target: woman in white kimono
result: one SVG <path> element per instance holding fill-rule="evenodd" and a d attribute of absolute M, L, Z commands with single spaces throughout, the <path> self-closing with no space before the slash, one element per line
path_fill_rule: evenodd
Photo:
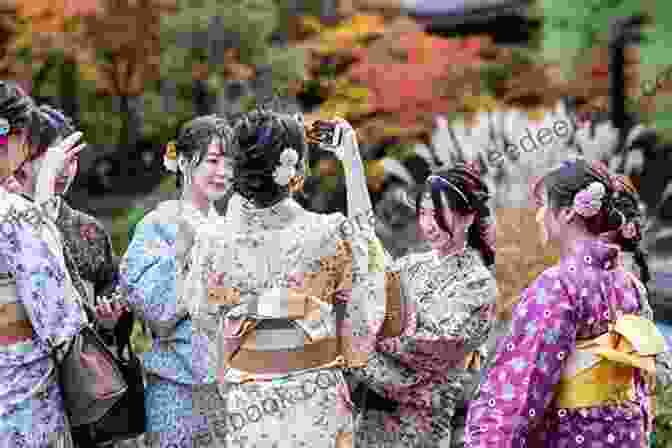
<path fill-rule="evenodd" d="M 20 89 L 5 82 L 0 82 L 0 446 L 10 448 L 72 448 L 72 443 L 61 394 L 56 380 L 50 345 L 65 342 L 77 333 L 84 321 L 83 311 L 64 262 L 59 232 L 45 211 L 50 209 L 55 187 L 52 181 L 64 167 L 84 147 L 76 144 L 82 134 L 75 135 L 48 151 L 48 163 L 39 180 L 41 201 L 37 205 L 6 190 L 7 182 L 28 156 L 30 113 L 34 106 L 31 100 Z"/>
<path fill-rule="evenodd" d="M 153 343 L 150 350 L 142 354 L 142 362 L 148 374 L 146 393 L 147 439 L 151 447 L 172 448 L 191 448 L 194 431 L 203 423 L 194 415 L 193 402 L 194 389 L 215 382 L 205 366 L 207 345 L 203 339 L 192 335 L 192 322 L 183 300 L 182 289 L 183 278 L 188 269 L 187 257 L 196 231 L 214 214 L 213 202 L 226 196 L 232 184 L 233 172 L 230 139 L 230 128 L 226 120 L 213 116 L 197 117 L 183 126 L 176 141 L 169 143 L 166 158 L 166 167 L 178 174 L 178 185 L 182 190 L 181 199 L 162 203 L 136 226 L 134 236 L 122 260 L 120 271 L 120 281 L 124 295 L 134 311 L 145 320 L 153 336 Z"/>
<path fill-rule="evenodd" d="M 366 190 L 361 185 L 348 191 L 350 220 L 340 213 L 318 214 L 307 211 L 292 199 L 290 192 L 299 181 L 306 156 L 306 138 L 302 124 L 293 117 L 272 112 L 252 111 L 235 127 L 237 154 L 235 169 L 235 188 L 240 200 L 225 216 L 208 224 L 197 238 L 192 269 L 187 284 L 187 296 L 194 300 L 192 313 L 197 331 L 210 332 L 217 317 L 221 318 L 219 344 L 211 345 L 211 360 L 221 388 L 221 397 L 202 407 L 218 415 L 202 438 L 219 442 L 219 446 L 296 448 L 301 446 L 320 448 L 351 447 L 353 442 L 353 414 L 342 368 L 363 366 L 384 327 L 386 303 L 381 281 L 383 272 L 369 272 L 369 246 L 373 238 L 373 227 L 366 223 L 372 209 L 359 210 Z M 345 123 L 341 123 L 348 149 L 356 148 L 355 132 Z M 359 156 L 346 170 L 364 172 Z M 360 211 L 369 214 L 356 219 Z"/>

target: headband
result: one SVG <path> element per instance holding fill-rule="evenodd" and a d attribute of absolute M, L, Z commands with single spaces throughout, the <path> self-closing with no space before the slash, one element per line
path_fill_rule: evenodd
<path fill-rule="evenodd" d="M 426 182 L 433 184 L 437 182 L 441 183 L 449 188 L 455 192 L 464 200 L 465 204 L 470 205 L 470 201 L 469 201 L 464 193 L 454 184 L 448 180 L 440 176 L 430 175 Z"/>

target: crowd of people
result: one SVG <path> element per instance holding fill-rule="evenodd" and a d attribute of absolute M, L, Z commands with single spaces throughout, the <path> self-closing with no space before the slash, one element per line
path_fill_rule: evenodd
<path fill-rule="evenodd" d="M 538 208 L 539 238 L 562 246 L 560 263 L 543 272 L 521 294 L 504 336 L 493 338 L 498 290 L 494 275 L 496 211 L 490 205 L 493 196 L 476 163 L 463 162 L 431 174 L 415 198 L 406 198 L 417 212 L 418 228 L 432 250 L 393 259 L 378 240 L 370 216 L 370 203 L 355 131 L 342 119 L 331 124 L 345 135 L 339 146 L 323 145 L 343 163 L 347 187 L 347 213 L 320 214 L 304 209 L 292 196 L 302 188 L 309 148 L 321 141 L 298 116 L 262 109 L 226 117 L 201 115 L 186 123 L 166 146 L 165 167 L 176 176 L 179 198 L 160 204 L 136 225 L 131 243 L 117 264 L 107 232 L 96 219 L 70 207 L 63 198 L 77 172 L 77 155 L 87 147 L 69 119 L 58 110 L 36 103 L 12 82 L 0 83 L 0 448 L 71 448 L 76 446 L 52 347 L 73 339 L 91 318 L 112 329 L 124 313 L 131 313 L 151 331 L 151 348 L 139 354 L 146 379 L 144 387 L 146 426 L 143 443 L 152 448 L 221 447 L 427 448 L 472 447 L 644 447 L 650 443 L 655 413 L 653 390 L 669 383 L 672 367 L 662 336 L 656 331 L 647 297 L 648 268 L 638 246 L 642 231 L 638 194 L 628 179 L 610 172 L 602 165 L 573 156 L 531 182 L 531 196 Z M 230 196 L 226 212 L 217 212 L 213 203 Z"/>

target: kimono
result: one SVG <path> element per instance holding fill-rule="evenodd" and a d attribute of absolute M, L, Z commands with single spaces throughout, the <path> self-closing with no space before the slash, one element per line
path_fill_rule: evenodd
<path fill-rule="evenodd" d="M 161 204 L 146 216 L 136 227 L 134 236 L 120 264 L 120 284 L 130 306 L 146 322 L 152 333 L 153 339 L 151 350 L 141 354 L 143 365 L 148 374 L 148 383 L 145 391 L 147 426 L 146 439 L 152 447 L 166 447 L 191 448 L 194 429 L 200 425 L 193 413 L 194 385 L 214 382 L 214 377 L 208 377 L 206 362 L 207 342 L 193 334 L 192 323 L 182 299 L 181 286 L 188 266 L 185 262 L 196 228 L 205 224 L 207 217 L 187 201 L 169 201 Z"/>
<path fill-rule="evenodd" d="M 230 207 L 226 217 L 208 224 L 197 239 L 186 295 L 194 300 L 192 308 L 197 332 L 207 334 L 210 341 L 210 364 L 218 379 L 220 395 L 201 398 L 209 402 L 198 406 L 200 412 L 211 414 L 210 427 L 198 439 L 221 446 L 256 448 L 267 447 L 286 448 L 310 447 L 321 448 L 352 447 L 353 410 L 343 368 L 364 365 L 385 320 L 387 310 L 383 285 L 384 273 L 368 273 L 369 237 L 355 227 L 341 214 L 317 214 L 305 210 L 290 197 L 267 209 L 259 209 L 240 196 L 238 209 Z M 265 294 L 274 288 L 285 292 L 274 298 Z"/>
<path fill-rule="evenodd" d="M 86 299 L 91 303 L 97 297 L 106 295 L 112 291 L 117 271 L 114 254 L 110 237 L 101 223 L 96 219 L 80 211 L 71 208 L 64 200 L 59 198 L 58 215 L 55 222 L 61 232 L 64 244 L 67 248 L 70 256 L 65 262 L 74 265 L 68 270 L 77 272 L 82 280 L 86 291 Z"/>
<path fill-rule="evenodd" d="M 471 404 L 467 421 L 467 447 L 516 447 L 539 446 L 554 448 L 613 446 L 631 448 L 647 446 L 650 432 L 649 403 L 644 397 L 645 383 L 641 369 L 632 369 L 632 375 L 618 378 L 608 372 L 613 364 L 576 355 L 583 344 L 608 333 L 610 324 L 625 315 L 641 315 L 643 311 L 640 291 L 619 262 L 620 249 L 596 240 L 578 241 L 570 253 L 564 256 L 559 263 L 543 272 L 522 294 L 521 300 L 514 310 L 510 333 L 497 344 L 497 351 L 477 398 Z M 569 401 L 561 386 L 567 383 L 567 372 L 588 372 L 592 375 L 608 374 L 598 383 L 612 387 L 621 385 L 615 378 L 633 391 L 632 395 L 620 395 L 614 401 L 603 401 L 598 405 L 590 405 L 583 394 L 575 394 Z"/>
<path fill-rule="evenodd" d="M 29 202 L 0 188 L 0 307 L 0 319 L 6 324 L 17 319 L 17 314 L 23 314 L 19 320 L 29 319 L 34 333 L 28 338 L 5 336 L 0 346 L 0 448 L 66 448 L 72 445 L 61 394 L 55 376 L 55 367 L 51 357 L 50 344 L 61 344 L 76 335 L 84 322 L 83 310 L 75 298 L 76 293 L 64 263 L 57 229 L 43 219 L 42 213 Z M 7 307 L 18 304 L 19 311 L 13 316 L 6 315 Z"/>
<path fill-rule="evenodd" d="M 411 313 L 401 336 L 379 340 L 367 366 L 355 374 L 377 393 L 399 404 L 395 413 L 366 409 L 357 435 L 359 446 L 376 448 L 399 447 L 437 447 L 462 446 L 461 435 L 454 433 L 456 410 L 469 400 L 474 383 L 478 381 L 478 366 L 471 362 L 486 340 L 493 322 L 493 314 L 497 293 L 496 283 L 492 274 L 484 265 L 478 251 L 468 248 L 464 252 L 440 258 L 434 251 L 405 256 L 394 263 L 391 270 L 399 272 L 402 297 L 410 306 L 405 308 Z"/>

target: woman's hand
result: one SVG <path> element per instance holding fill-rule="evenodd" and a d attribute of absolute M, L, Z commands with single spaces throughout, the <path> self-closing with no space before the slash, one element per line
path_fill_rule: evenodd
<path fill-rule="evenodd" d="M 121 316 L 129 309 L 127 305 L 116 302 L 111 302 L 103 301 L 98 305 L 96 307 L 96 316 L 99 324 L 104 328 L 109 330 L 113 329 Z"/>
<path fill-rule="evenodd" d="M 83 132 L 76 132 L 71 135 L 47 150 L 42 167 L 38 176 L 35 198 L 38 204 L 44 204 L 56 195 L 56 180 L 78 155 L 88 145 L 85 143 L 79 143 L 83 135 Z"/>

